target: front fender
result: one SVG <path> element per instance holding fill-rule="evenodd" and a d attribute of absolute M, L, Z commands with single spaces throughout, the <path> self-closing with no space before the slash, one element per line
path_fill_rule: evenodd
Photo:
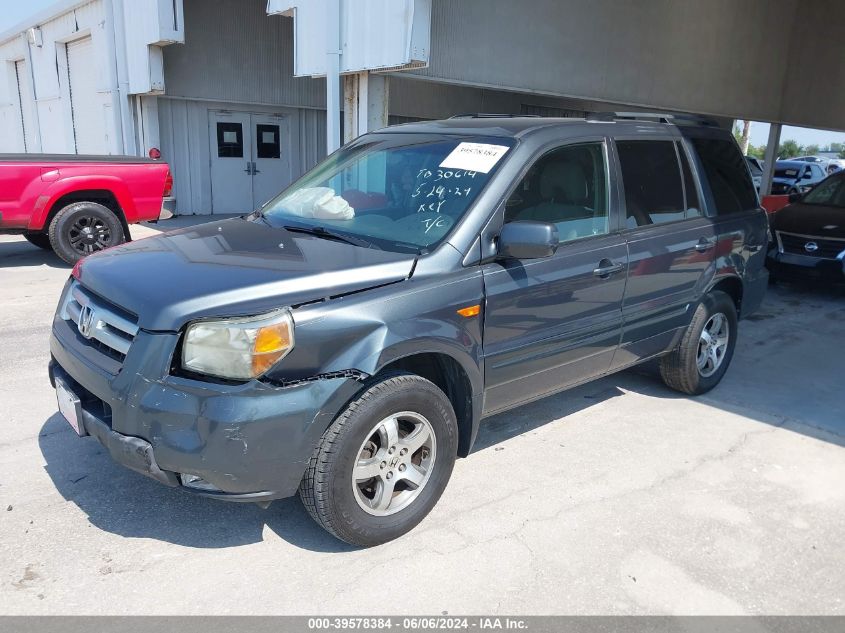
<path fill-rule="evenodd" d="M 297 380 L 320 374 L 353 369 L 373 375 L 394 361 L 416 354 L 439 353 L 451 357 L 465 370 L 475 396 L 483 392 L 482 329 L 482 315 L 467 318 L 459 315 L 458 309 L 483 302 L 483 283 L 479 273 L 467 271 L 429 280 L 409 280 L 350 296 L 306 306 L 294 310 L 296 345 L 292 353 L 267 374 L 270 380 Z"/>

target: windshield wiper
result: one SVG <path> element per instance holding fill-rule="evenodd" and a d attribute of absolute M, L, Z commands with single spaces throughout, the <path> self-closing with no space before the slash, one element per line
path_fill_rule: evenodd
<path fill-rule="evenodd" d="M 343 242 L 348 244 L 366 248 L 378 248 L 372 243 L 360 237 L 337 233 L 320 226 L 283 225 L 283 228 L 288 231 L 302 233 L 316 236 L 321 238 Z"/>

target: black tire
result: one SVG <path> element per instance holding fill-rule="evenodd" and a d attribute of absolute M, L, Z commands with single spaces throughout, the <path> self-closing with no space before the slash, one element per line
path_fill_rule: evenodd
<path fill-rule="evenodd" d="M 691 395 L 700 395 L 714 388 L 725 374 L 733 356 L 738 330 L 737 326 L 738 322 L 736 307 L 731 297 L 722 291 L 713 291 L 705 296 L 696 309 L 692 319 L 677 348 L 661 359 L 660 368 L 661 376 L 665 384 L 675 390 Z M 698 362 L 703 330 L 711 321 L 718 314 L 724 315 L 728 325 L 727 342 L 721 359 L 712 374 L 706 375 L 699 367 Z"/>
<path fill-rule="evenodd" d="M 367 547 L 384 543 L 405 534 L 421 522 L 438 501 L 450 478 L 457 452 L 457 421 L 449 399 L 440 389 L 428 380 L 410 373 L 390 373 L 380 378 L 364 390 L 338 417 L 323 435 L 311 458 L 299 488 L 300 497 L 309 514 L 325 529 L 338 538 L 352 545 Z M 426 418 L 436 440 L 436 449 L 428 478 L 407 506 L 385 516 L 375 516 L 363 508 L 355 490 L 353 468 L 358 464 L 361 450 L 379 422 L 401 412 L 412 412 Z"/>
<path fill-rule="evenodd" d="M 52 250 L 48 234 L 44 233 L 28 233 L 24 235 L 25 239 L 33 245 L 44 250 Z"/>
<path fill-rule="evenodd" d="M 117 215 L 105 206 L 92 202 L 77 202 L 69 205 L 60 210 L 51 221 L 48 234 L 50 243 L 54 251 L 61 259 L 70 264 L 74 264 L 86 255 L 123 243 L 125 239 L 123 226 Z"/>

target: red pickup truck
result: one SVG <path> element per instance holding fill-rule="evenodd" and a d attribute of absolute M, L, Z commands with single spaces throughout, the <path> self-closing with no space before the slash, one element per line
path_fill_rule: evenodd
<path fill-rule="evenodd" d="M 170 196 L 173 183 L 168 164 L 156 160 L 126 156 L 96 156 L 27 154 L 21 155 L 0 154 L 0 233 L 19 233 L 39 248 L 52 249 L 63 260 L 72 264 L 86 255 L 130 240 L 129 224 L 172 216 L 164 207 L 164 199 Z"/>

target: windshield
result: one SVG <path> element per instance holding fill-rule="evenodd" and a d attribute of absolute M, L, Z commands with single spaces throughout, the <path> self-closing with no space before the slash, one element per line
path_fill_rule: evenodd
<path fill-rule="evenodd" d="M 419 252 L 429 249 L 444 239 L 450 230 L 463 216 L 489 180 L 496 167 L 513 144 L 513 139 L 485 138 L 461 138 L 443 135 L 389 134 L 367 139 L 337 151 L 264 207 L 262 214 L 273 226 L 288 226 L 322 235 L 331 235 L 386 250 Z"/>
<path fill-rule="evenodd" d="M 841 176 L 838 176 L 829 178 L 818 185 L 804 196 L 801 201 L 802 203 L 809 204 L 841 207 L 845 207 L 845 177 Z"/>

